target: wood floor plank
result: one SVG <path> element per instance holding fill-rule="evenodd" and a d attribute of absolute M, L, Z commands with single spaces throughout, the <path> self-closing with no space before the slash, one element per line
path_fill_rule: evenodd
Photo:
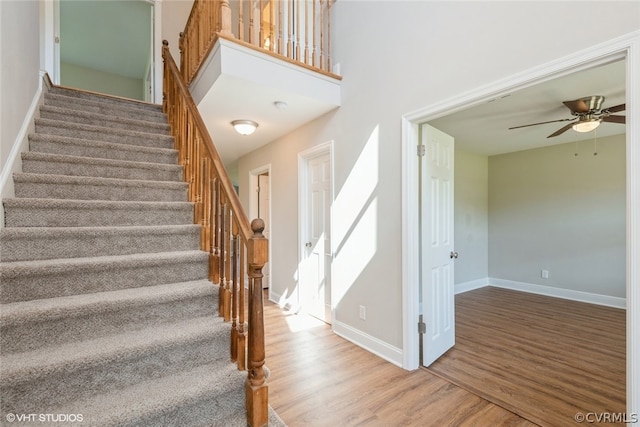
<path fill-rule="evenodd" d="M 626 315 L 624 310 L 491 287 L 487 287 L 456 295 L 456 345 L 427 369 L 531 421 L 544 426 L 563 426 L 575 424 L 574 417 L 576 413 L 600 412 L 625 413 L 626 353 Z"/>
<path fill-rule="evenodd" d="M 290 427 L 378 426 L 382 427 L 397 426 L 499 426 L 530 427 L 534 424 L 443 379 L 424 370 L 406 371 L 370 353 L 334 334 L 328 325 L 307 316 L 287 313 L 274 303 L 265 302 L 265 317 L 267 364 L 271 372 L 269 379 L 269 403 Z"/>

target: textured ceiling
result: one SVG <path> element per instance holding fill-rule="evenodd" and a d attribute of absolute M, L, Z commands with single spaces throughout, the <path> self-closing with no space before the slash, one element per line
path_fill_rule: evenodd
<path fill-rule="evenodd" d="M 144 0 L 133 1 L 115 0 L 60 0 L 60 58 L 62 62 L 107 72 L 131 78 L 144 79 L 151 51 L 152 5 Z"/>

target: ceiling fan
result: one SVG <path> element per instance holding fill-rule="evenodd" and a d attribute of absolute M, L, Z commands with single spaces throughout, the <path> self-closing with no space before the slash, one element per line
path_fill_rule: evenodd
<path fill-rule="evenodd" d="M 563 101 L 563 103 L 571 112 L 574 117 L 519 126 L 509 128 L 509 130 L 514 129 L 550 123 L 569 121 L 571 122 L 548 136 L 547 138 L 555 137 L 565 132 L 571 128 L 579 132 L 588 132 L 599 126 L 601 122 L 606 122 L 622 124 L 626 124 L 626 116 L 620 115 L 612 115 L 610 114 L 626 110 L 626 105 L 622 104 L 607 108 L 601 108 L 605 98 L 604 96 L 591 96 L 571 101 Z"/>

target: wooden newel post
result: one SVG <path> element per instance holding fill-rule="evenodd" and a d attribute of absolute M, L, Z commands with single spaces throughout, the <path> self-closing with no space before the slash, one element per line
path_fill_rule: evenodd
<path fill-rule="evenodd" d="M 265 225 L 262 219 L 254 219 L 251 224 L 253 234 L 247 243 L 249 274 L 249 298 L 248 365 L 248 375 L 245 388 L 247 417 L 248 424 L 252 427 L 266 426 L 268 422 L 268 388 L 266 380 L 264 367 L 265 359 L 264 323 L 263 309 L 262 269 L 268 260 L 268 240 L 262 235 Z"/>

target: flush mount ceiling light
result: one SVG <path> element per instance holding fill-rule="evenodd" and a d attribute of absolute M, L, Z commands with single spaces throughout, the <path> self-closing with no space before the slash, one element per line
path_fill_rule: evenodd
<path fill-rule="evenodd" d="M 242 135 L 249 135 L 255 132 L 255 131 L 258 126 L 256 122 L 249 120 L 235 120 L 231 122 L 237 132 Z"/>
<path fill-rule="evenodd" d="M 573 124 L 572 127 L 574 131 L 583 133 L 585 132 L 589 132 L 597 128 L 600 124 L 600 119 L 591 118 L 586 120 L 581 120 L 578 122 Z"/>

